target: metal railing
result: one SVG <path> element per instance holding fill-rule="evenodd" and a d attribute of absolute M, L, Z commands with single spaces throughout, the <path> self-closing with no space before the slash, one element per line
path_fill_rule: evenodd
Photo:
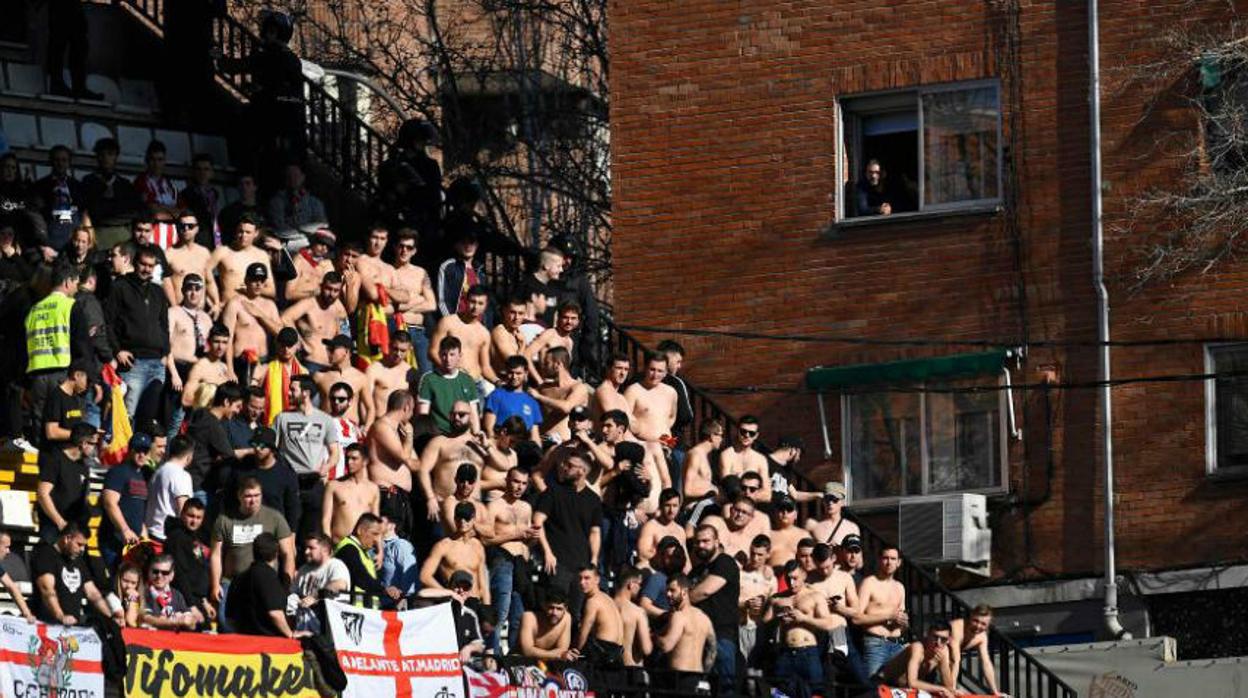
<path fill-rule="evenodd" d="M 1018 698 L 1077 698 L 1078 693 L 1053 672 L 995 628 L 989 628 L 990 654 L 993 660 L 999 689 Z M 971 608 L 942 584 L 932 573 L 903 559 L 897 578 L 906 588 L 906 603 L 911 628 L 917 633 L 936 620 L 965 617 Z M 686 380 L 695 414 L 691 437 L 696 441 L 696 425 L 709 418 L 721 419 L 730 429 L 735 427 L 735 421 L 728 412 L 694 384 Z M 634 366 L 638 366 L 647 349 L 632 335 L 616 326 L 609 316 L 603 318 L 610 350 L 623 352 L 632 358 Z M 959 679 L 966 688 L 987 694 L 988 687 L 983 667 L 978 656 L 966 658 Z M 881 548 L 893 545 L 858 517 L 847 511 L 847 517 L 859 524 L 864 544 L 864 560 L 876 559 Z M 822 491 L 820 487 L 800 473 L 793 472 L 796 487 L 806 491 Z"/>
<path fill-rule="evenodd" d="M 376 174 L 391 149 L 390 141 L 331 93 L 321 83 L 303 76 L 308 151 L 339 180 L 343 187 L 370 198 L 377 192 Z M 212 21 L 213 51 L 224 60 L 234 62 L 243 61 L 260 46 L 260 38 L 236 18 L 227 14 L 214 17 Z M 154 31 L 163 34 L 165 0 L 119 0 L 119 4 L 128 9 Z M 248 100 L 254 93 L 253 77 L 245 71 L 216 70 L 216 76 L 219 82 L 241 100 Z"/>

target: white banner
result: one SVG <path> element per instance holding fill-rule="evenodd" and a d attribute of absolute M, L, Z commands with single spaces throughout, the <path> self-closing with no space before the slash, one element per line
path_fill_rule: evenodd
<path fill-rule="evenodd" d="M 329 623 L 341 666 L 348 678 L 348 685 L 341 698 L 412 698 L 463 698 L 463 680 L 453 615 L 449 604 L 442 604 L 425 609 L 397 612 L 364 609 L 329 600 L 326 604 Z"/>
<path fill-rule="evenodd" d="M 89 629 L 27 623 L 22 619 L 0 615 L 0 695 L 4 698 L 20 698 L 54 696 L 61 698 L 103 698 L 104 680 L 102 668 L 102 644 L 95 632 Z"/>

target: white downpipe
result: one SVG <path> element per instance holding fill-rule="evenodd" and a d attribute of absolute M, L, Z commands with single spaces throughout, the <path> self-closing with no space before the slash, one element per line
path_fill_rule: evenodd
<path fill-rule="evenodd" d="M 1109 296 L 1104 277 L 1101 138 L 1100 125 L 1099 8 L 1098 0 L 1088 0 L 1089 79 L 1092 204 L 1092 248 L 1093 282 L 1097 300 L 1097 319 L 1099 350 L 1099 379 L 1104 382 L 1100 389 L 1100 409 L 1102 425 L 1102 453 L 1104 488 L 1104 629 L 1114 639 L 1130 639 L 1131 635 L 1123 627 L 1119 619 L 1114 516 L 1114 478 L 1112 416 L 1112 388 L 1108 385 L 1111 375 Z"/>

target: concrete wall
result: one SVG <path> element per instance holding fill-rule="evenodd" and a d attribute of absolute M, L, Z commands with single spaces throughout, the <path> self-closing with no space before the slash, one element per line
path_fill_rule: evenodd
<path fill-rule="evenodd" d="M 1176 696 L 1199 696 L 1203 698 L 1238 698 L 1248 692 L 1248 657 L 1180 662 L 1174 661 L 1175 650 L 1173 638 L 1159 637 L 1142 640 L 1110 642 L 1030 649 L 1034 657 L 1056 673 L 1082 696 L 1088 698 L 1172 698 Z"/>

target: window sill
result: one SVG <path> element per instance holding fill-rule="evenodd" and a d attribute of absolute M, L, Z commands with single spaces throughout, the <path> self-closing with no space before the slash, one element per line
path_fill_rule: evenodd
<path fill-rule="evenodd" d="M 1237 468 L 1216 470 L 1212 472 L 1207 472 L 1206 479 L 1215 482 L 1248 482 L 1248 467 L 1241 467 Z"/>
<path fill-rule="evenodd" d="M 897 512 L 900 503 L 910 497 L 894 497 L 866 500 L 859 502 L 849 501 L 846 506 L 855 514 L 872 514 Z M 990 504 L 999 504 L 1008 500 L 1010 492 L 1005 488 L 993 488 L 941 493 L 950 495 L 959 494 L 982 494 L 987 498 Z M 913 497 L 925 497 L 933 495 L 913 495 Z M 1248 479 L 1248 472 L 1242 476 Z"/>
<path fill-rule="evenodd" d="M 1003 205 L 999 202 L 971 205 L 959 208 L 935 211 L 920 211 L 900 213 L 889 215 L 865 216 L 843 219 L 832 223 L 823 233 L 823 237 L 829 239 L 839 239 L 843 232 L 859 229 L 898 225 L 916 221 L 930 221 L 969 216 L 980 216 L 995 215 L 1003 210 Z"/>

